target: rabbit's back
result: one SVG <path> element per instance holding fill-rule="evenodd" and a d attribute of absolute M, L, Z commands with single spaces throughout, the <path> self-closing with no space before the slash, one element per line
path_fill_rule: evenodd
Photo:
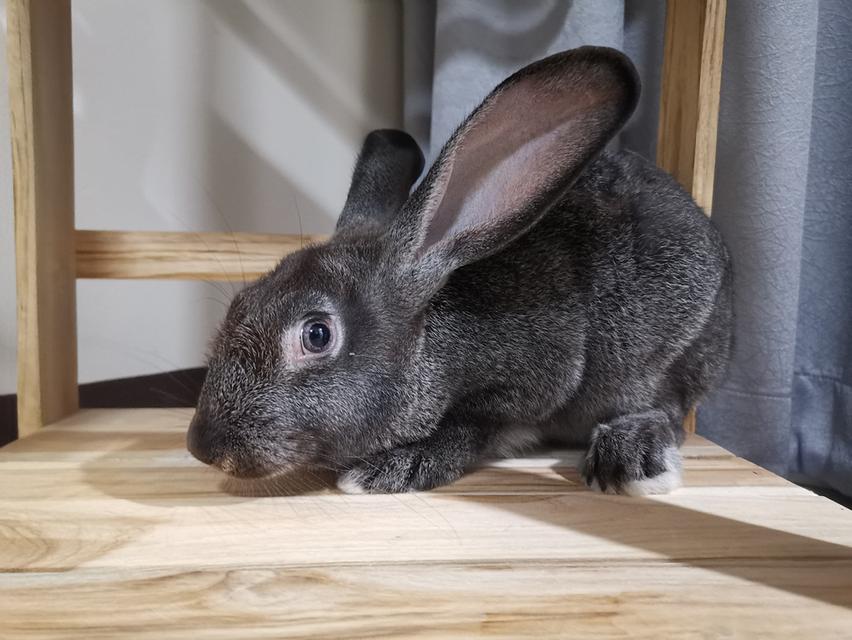
<path fill-rule="evenodd" d="M 672 177 L 633 153 L 603 153 L 537 225 L 499 253 L 457 271 L 434 300 L 429 316 L 431 356 L 454 375 L 470 381 L 456 395 L 477 398 L 484 408 L 499 415 L 543 418 L 557 407 L 568 407 L 590 424 L 605 414 L 653 404 L 662 396 L 677 395 L 680 403 L 691 404 L 724 371 L 730 340 L 730 266 L 727 251 L 716 228 Z M 710 341 L 700 354 L 705 361 L 683 364 L 692 344 Z M 685 390 L 675 376 L 695 380 Z"/>
<path fill-rule="evenodd" d="M 551 224 L 569 235 L 557 250 L 582 256 L 576 268 L 582 276 L 589 317 L 589 349 L 601 348 L 607 353 L 619 353 L 623 366 L 647 368 L 662 365 L 700 335 L 720 300 L 719 289 L 730 288 L 730 258 L 718 230 L 684 190 L 671 176 L 637 155 L 630 153 L 602 155 L 580 179 L 558 210 L 548 215 L 544 233 Z M 619 349 L 618 344 L 629 344 L 629 348 Z"/>

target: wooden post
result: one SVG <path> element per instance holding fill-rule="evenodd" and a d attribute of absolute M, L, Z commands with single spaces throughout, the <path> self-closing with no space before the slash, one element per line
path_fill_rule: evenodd
<path fill-rule="evenodd" d="M 657 164 L 669 172 L 688 190 L 708 216 L 711 212 L 715 167 L 717 128 L 721 79 L 726 0 L 668 0 L 667 7 L 664 57 L 662 75 L 657 154 Z M 695 413 L 692 409 L 684 422 L 688 432 L 695 432 Z"/>
<path fill-rule="evenodd" d="M 71 21 L 69 0 L 7 0 L 7 45 L 11 120 L 16 260 L 18 347 L 18 433 L 23 436 L 76 410 L 78 405 L 75 283 Z"/>

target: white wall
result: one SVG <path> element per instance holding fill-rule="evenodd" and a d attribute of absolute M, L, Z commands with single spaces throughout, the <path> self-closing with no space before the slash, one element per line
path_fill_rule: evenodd
<path fill-rule="evenodd" d="M 379 126 L 399 126 L 401 118 L 401 20 L 398 0 L 311 0 L 267 1 L 73 0 L 76 217 L 78 228 L 157 230 L 299 232 L 298 212 L 305 233 L 329 232 L 342 205 L 355 156 L 364 132 Z M 77 286 L 80 378 L 83 382 L 201 365 L 206 344 L 232 292 L 231 284 L 133 281 L 80 281 Z M 11 188 L 6 69 L 2 64 L 0 99 L 0 330 L 0 393 L 13 392 L 15 347 Z"/>

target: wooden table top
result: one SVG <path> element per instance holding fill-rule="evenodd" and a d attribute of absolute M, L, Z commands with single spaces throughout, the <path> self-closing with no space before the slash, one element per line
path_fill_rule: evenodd
<path fill-rule="evenodd" d="M 852 512 L 755 466 L 696 436 L 685 444 L 685 487 L 666 497 L 634 498 L 594 494 L 582 484 L 576 470 L 578 452 L 549 453 L 490 464 L 449 487 L 431 493 L 390 496 L 346 496 L 328 487 L 326 478 L 304 476 L 263 496 L 234 495 L 241 487 L 223 487 L 223 476 L 193 460 L 183 448 L 189 409 L 86 411 L 0 450 L 0 638 L 207 638 L 526 637 L 665 638 L 852 637 Z"/>

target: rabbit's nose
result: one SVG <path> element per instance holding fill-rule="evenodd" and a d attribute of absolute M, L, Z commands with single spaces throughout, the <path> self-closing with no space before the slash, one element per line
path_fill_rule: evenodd
<path fill-rule="evenodd" d="M 218 430 L 207 420 L 198 412 L 196 412 L 190 424 L 187 436 L 187 447 L 189 451 L 195 458 L 204 463 L 210 465 L 215 465 L 217 461 L 219 448 L 216 443 Z"/>
<path fill-rule="evenodd" d="M 188 429 L 187 438 L 187 447 L 189 451 L 195 458 L 204 463 L 217 468 L 226 473 L 235 477 L 254 478 L 263 476 L 268 472 L 261 463 L 244 453 L 240 454 L 223 445 L 227 440 L 228 429 L 219 423 L 204 416 L 197 410 Z"/>

